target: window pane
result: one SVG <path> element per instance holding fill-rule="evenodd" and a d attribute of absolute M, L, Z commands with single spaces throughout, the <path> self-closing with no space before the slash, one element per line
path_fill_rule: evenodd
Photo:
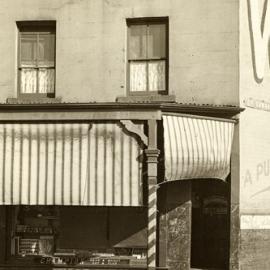
<path fill-rule="evenodd" d="M 60 249 L 76 249 L 87 250 L 91 249 L 107 248 L 108 244 L 107 233 L 107 209 L 104 207 L 87 207 L 61 207 L 60 212 L 61 230 L 59 234 L 59 240 L 58 244 Z M 90 237 L 86 237 L 87 234 Z"/>
<path fill-rule="evenodd" d="M 164 24 L 153 24 L 148 26 L 148 58 L 162 58 L 166 57 L 166 34 L 165 36 L 166 30 L 166 25 Z"/>
<path fill-rule="evenodd" d="M 37 89 L 37 71 L 36 69 L 26 68 L 22 68 L 21 71 L 20 76 L 21 74 L 21 79 L 20 92 L 23 93 L 36 93 Z"/>
<path fill-rule="evenodd" d="M 35 34 L 21 34 L 21 51 L 20 49 L 21 57 L 21 66 L 31 66 L 36 65 L 37 53 L 37 35 Z"/>
<path fill-rule="evenodd" d="M 38 53 L 39 65 L 54 66 L 55 48 L 55 35 L 53 34 L 39 34 L 38 45 Z"/>
<path fill-rule="evenodd" d="M 54 77 L 55 71 L 54 69 L 40 68 L 39 71 L 39 93 L 54 93 Z"/>
<path fill-rule="evenodd" d="M 165 65 L 165 61 L 153 61 L 149 62 L 148 70 L 149 74 L 149 91 L 159 91 L 166 90 L 166 86 L 165 73 L 166 69 Z"/>
<path fill-rule="evenodd" d="M 147 89 L 147 75 L 146 77 L 147 71 L 147 63 L 145 62 L 131 62 L 130 65 L 130 91 L 146 91 Z"/>
<path fill-rule="evenodd" d="M 146 57 L 146 42 L 147 30 L 147 26 L 145 25 L 131 25 L 129 28 L 129 59 L 145 59 Z"/>

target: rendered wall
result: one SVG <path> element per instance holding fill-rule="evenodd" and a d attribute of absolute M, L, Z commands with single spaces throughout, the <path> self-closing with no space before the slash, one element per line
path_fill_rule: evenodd
<path fill-rule="evenodd" d="M 126 26 L 125 18 L 142 17 L 169 16 L 169 94 L 176 94 L 178 102 L 191 102 L 215 104 L 238 104 L 238 1 L 217 0 L 207 0 L 203 1 L 195 0 L 128 0 L 80 0 L 26 0 L 2 0 L 0 4 L 0 53 L 1 57 L 0 68 L 0 102 L 5 102 L 7 97 L 16 97 L 17 89 L 16 82 L 17 42 L 17 34 L 16 21 L 29 20 L 56 20 L 56 95 L 66 102 L 115 101 L 116 97 L 126 95 Z"/>
<path fill-rule="evenodd" d="M 270 17 L 270 12 L 266 13 L 267 1 L 261 0 L 249 0 L 240 2 L 240 105 L 246 109 L 241 115 L 240 120 L 240 206 L 240 226 L 241 230 L 240 239 L 240 246 L 241 250 L 240 257 L 240 269 L 259 269 L 261 270 L 270 268 L 269 250 L 270 228 L 270 125 L 270 78 L 269 59 L 267 51 L 269 37 L 268 30 L 268 26 L 264 27 L 264 19 L 267 26 L 268 24 Z M 263 41 L 262 32 L 264 32 L 266 50 L 264 52 L 262 48 Z M 263 79 L 261 75 L 260 65 L 263 65 L 264 74 Z M 258 12 L 255 10 L 258 4 Z M 265 66 L 263 61 L 265 57 Z"/>

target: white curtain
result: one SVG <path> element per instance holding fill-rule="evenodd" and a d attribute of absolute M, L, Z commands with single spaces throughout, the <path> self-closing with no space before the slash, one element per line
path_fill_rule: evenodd
<path fill-rule="evenodd" d="M 21 85 L 20 89 L 21 93 L 53 93 L 54 91 L 55 71 L 54 69 L 42 68 L 37 69 L 33 68 L 22 68 L 21 71 Z"/>
<path fill-rule="evenodd" d="M 53 93 L 54 91 L 54 73 L 55 75 L 54 69 L 40 68 L 39 71 L 39 93 Z"/>
<path fill-rule="evenodd" d="M 36 93 L 37 87 L 37 71 L 36 69 L 28 68 L 23 68 L 21 71 L 21 85 L 20 89 L 21 93 Z"/>
<path fill-rule="evenodd" d="M 130 91 L 160 91 L 165 90 L 166 86 L 166 79 L 165 73 L 166 69 L 164 60 L 160 60 L 162 61 L 139 62 L 131 62 L 130 65 Z"/>
<path fill-rule="evenodd" d="M 149 62 L 149 67 L 148 65 L 149 73 L 149 91 L 158 91 L 165 90 L 165 61 L 151 61 L 153 62 Z"/>
<path fill-rule="evenodd" d="M 146 87 L 147 81 L 147 72 L 146 67 L 147 69 L 147 63 L 145 62 L 132 62 L 134 63 L 130 63 L 130 91 L 146 91 L 147 89 L 147 85 Z"/>

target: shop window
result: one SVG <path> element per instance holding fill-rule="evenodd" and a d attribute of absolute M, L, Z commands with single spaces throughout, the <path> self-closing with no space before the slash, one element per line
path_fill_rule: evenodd
<path fill-rule="evenodd" d="M 102 249 L 108 246 L 107 219 L 107 207 L 63 207 L 60 212 L 61 228 L 61 233 L 59 236 L 59 248 L 64 249 Z M 78 222 L 79 219 L 82 222 Z"/>
<path fill-rule="evenodd" d="M 156 93 L 163 94 L 167 94 L 168 82 L 168 27 L 168 18 L 153 18 L 149 19 L 127 19 L 128 31 L 128 57 L 127 55 L 128 63 L 128 78 L 127 78 L 129 94 L 152 94 Z"/>
<path fill-rule="evenodd" d="M 147 209 L 144 207 L 101 207 L 61 206 L 17 206 L 10 208 L 9 222 L 10 226 L 9 233 L 10 262 L 24 264 L 46 264 L 62 266 L 75 265 L 82 265 L 86 266 L 97 265 L 117 265 L 146 266 L 147 236 Z"/>
<path fill-rule="evenodd" d="M 55 89 L 55 22 L 47 21 L 40 21 L 36 22 L 16 22 L 19 30 L 18 53 L 18 80 L 19 96 L 37 96 L 54 97 Z"/>
<path fill-rule="evenodd" d="M 58 234 L 59 226 L 59 220 L 58 218 L 59 214 L 56 207 L 34 206 L 36 207 L 28 206 L 21 206 L 12 209 L 13 214 L 12 215 L 11 228 L 12 233 L 10 234 L 13 236 L 11 240 L 11 255 L 14 255 L 20 257 L 40 255 L 41 256 L 49 256 L 53 254 L 55 247 Z"/>

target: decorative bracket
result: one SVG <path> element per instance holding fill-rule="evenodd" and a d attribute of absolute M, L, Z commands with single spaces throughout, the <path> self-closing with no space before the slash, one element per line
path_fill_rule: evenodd
<path fill-rule="evenodd" d="M 120 122 L 124 127 L 127 131 L 135 134 L 138 135 L 142 142 L 147 146 L 148 146 L 148 138 L 141 129 L 138 128 L 132 121 L 128 120 L 120 120 Z"/>

